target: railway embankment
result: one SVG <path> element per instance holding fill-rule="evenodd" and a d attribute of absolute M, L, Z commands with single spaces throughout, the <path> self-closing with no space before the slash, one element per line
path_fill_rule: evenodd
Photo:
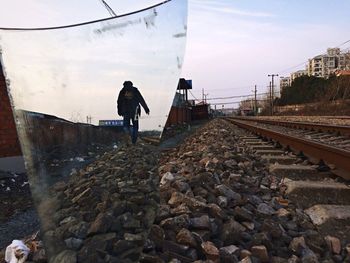
<path fill-rule="evenodd" d="M 66 184 L 57 184 L 53 190 L 56 196 L 54 213 L 49 213 L 53 219 L 44 227 L 45 231 L 41 235 L 47 238 L 58 237 L 59 246 L 55 245 L 57 259 L 66 262 L 169 262 L 344 262 L 350 261 L 350 215 L 349 188 L 345 180 L 334 175 L 331 170 L 324 171 L 303 156 L 296 154 L 272 140 L 266 140 L 224 119 L 215 119 L 191 134 L 178 147 L 159 150 L 153 146 L 141 145 L 123 148 L 107 153 L 94 163 L 79 171 L 74 180 Z M 44 262 L 39 260 L 40 248 L 31 257 L 32 262 Z"/>

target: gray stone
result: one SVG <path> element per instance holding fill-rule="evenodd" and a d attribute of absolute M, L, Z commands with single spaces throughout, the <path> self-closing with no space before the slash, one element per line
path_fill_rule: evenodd
<path fill-rule="evenodd" d="M 258 213 L 265 215 L 269 215 L 269 216 L 274 214 L 276 211 L 270 206 L 265 203 L 262 203 L 258 205 L 257 209 Z"/>
<path fill-rule="evenodd" d="M 117 255 L 119 255 L 123 253 L 128 250 L 135 248 L 135 244 L 133 242 L 125 240 L 119 240 L 113 244 L 113 253 Z"/>
<path fill-rule="evenodd" d="M 240 235 L 241 232 L 245 231 L 245 228 L 240 224 L 236 221 L 232 219 L 228 220 L 223 226 L 220 236 L 221 239 L 226 245 L 230 245 L 240 240 L 241 236 Z"/>
<path fill-rule="evenodd" d="M 87 235 L 89 227 L 89 224 L 85 222 L 80 222 L 77 224 L 72 226 L 68 229 L 70 233 L 72 233 L 76 238 L 80 239 L 84 239 Z"/>
<path fill-rule="evenodd" d="M 69 238 L 65 240 L 65 245 L 66 243 L 67 248 L 71 249 L 76 250 L 80 249 L 83 243 L 83 240 L 81 239 L 73 238 Z"/>
<path fill-rule="evenodd" d="M 226 256 L 233 256 L 234 254 L 238 255 L 240 250 L 239 247 L 235 246 L 236 245 L 230 245 L 232 246 L 223 247 L 219 249 L 220 253 L 220 255 L 222 254 Z"/>
<path fill-rule="evenodd" d="M 144 239 L 144 237 L 140 234 L 125 233 L 124 235 L 124 239 L 128 241 L 135 242 L 142 242 Z"/>
<path fill-rule="evenodd" d="M 184 228 L 180 230 L 176 236 L 176 241 L 180 244 L 186 245 L 190 247 L 197 247 L 197 243 L 192 233 L 188 230 Z"/>
<path fill-rule="evenodd" d="M 306 248 L 306 245 L 305 240 L 303 236 L 299 236 L 301 237 L 296 237 L 291 241 L 289 245 L 289 249 L 293 251 L 294 252 L 299 254 L 301 251 L 301 250 Z"/>
<path fill-rule="evenodd" d="M 308 248 L 306 248 L 302 250 L 301 261 L 303 263 L 317 263 L 319 262 L 317 257 L 315 253 L 311 250 Z"/>
<path fill-rule="evenodd" d="M 76 263 L 77 261 L 77 255 L 75 251 L 69 250 L 64 250 L 51 259 L 50 260 L 49 262 L 52 263 L 63 263 L 61 262 L 68 263 Z"/>
<path fill-rule="evenodd" d="M 217 203 L 220 207 L 224 208 L 227 207 L 228 203 L 228 199 L 224 196 L 218 196 L 217 199 Z"/>
<path fill-rule="evenodd" d="M 243 207 L 236 206 L 234 210 L 235 214 L 235 218 L 239 221 L 252 221 L 253 219 L 253 214 L 248 210 Z"/>
<path fill-rule="evenodd" d="M 341 243 L 339 239 L 335 237 L 328 235 L 325 238 L 326 243 L 330 251 L 335 254 L 340 254 L 341 250 Z"/>
<path fill-rule="evenodd" d="M 200 217 L 192 218 L 190 220 L 190 224 L 191 228 L 198 229 L 210 230 L 211 229 L 211 225 L 209 220 L 209 216 L 208 215 L 204 215 Z"/>
<path fill-rule="evenodd" d="M 220 194 L 224 196 L 230 201 L 232 200 L 237 201 L 241 199 L 241 195 L 235 192 L 225 185 L 219 185 L 214 188 L 220 193 Z"/>
<path fill-rule="evenodd" d="M 266 247 L 262 245 L 258 246 L 253 246 L 251 249 L 252 255 L 258 258 L 262 262 L 269 262 L 269 256 Z"/>
<path fill-rule="evenodd" d="M 180 231 L 183 228 L 188 228 L 190 224 L 190 219 L 188 215 L 186 214 L 185 214 L 171 218 L 168 218 L 163 220 L 160 222 L 160 226 L 165 229 L 170 229 L 175 231 L 176 232 Z"/>
<path fill-rule="evenodd" d="M 106 233 L 109 229 L 111 226 L 113 221 L 113 217 L 109 214 L 104 213 L 100 213 L 90 227 L 88 231 L 88 235 L 99 233 Z"/>
<path fill-rule="evenodd" d="M 203 252 L 206 256 L 207 259 L 210 260 L 215 261 L 213 262 L 218 262 L 220 257 L 219 251 L 215 245 L 212 242 L 208 241 L 201 244 L 201 245 Z"/>

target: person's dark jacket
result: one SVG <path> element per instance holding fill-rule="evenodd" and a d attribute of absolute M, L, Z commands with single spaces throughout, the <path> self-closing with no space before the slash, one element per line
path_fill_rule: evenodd
<path fill-rule="evenodd" d="M 117 104 L 118 115 L 123 116 L 127 114 L 130 116 L 135 116 L 136 110 L 137 109 L 139 110 L 138 113 L 139 116 L 141 112 L 140 109 L 139 104 L 141 104 L 147 114 L 149 114 L 149 109 L 144 99 L 139 91 L 136 87 L 130 86 L 132 87 L 123 87 L 123 88 L 120 92 L 118 97 Z"/>

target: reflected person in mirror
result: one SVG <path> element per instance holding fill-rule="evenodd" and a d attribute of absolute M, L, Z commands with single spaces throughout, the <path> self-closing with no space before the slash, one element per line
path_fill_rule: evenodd
<path fill-rule="evenodd" d="M 139 125 L 138 120 L 141 114 L 141 110 L 140 105 L 141 104 L 147 114 L 149 115 L 150 111 L 144 99 L 138 89 L 134 87 L 132 81 L 124 81 L 122 90 L 119 93 L 117 104 L 118 115 L 123 116 L 123 120 L 124 130 L 131 135 L 131 140 L 134 145 L 137 141 Z M 130 126 L 130 120 L 132 123 L 132 129 Z"/>

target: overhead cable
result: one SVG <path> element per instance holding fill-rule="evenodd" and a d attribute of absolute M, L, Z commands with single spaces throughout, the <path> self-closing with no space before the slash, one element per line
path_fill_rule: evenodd
<path fill-rule="evenodd" d="M 66 28 L 74 27 L 100 22 L 111 20 L 117 18 L 125 17 L 126 16 L 135 14 L 151 9 L 172 1 L 173 0 L 167 0 L 165 1 L 164 1 L 146 8 L 135 11 L 128 13 L 112 17 L 95 20 L 74 24 L 58 26 L 51 27 L 47 27 L 27 28 L 21 28 L 13 27 L 15 28 L 7 27 L 0 27 L 0 30 L 19 31 L 33 31 L 46 30 L 50 30 Z"/>
<path fill-rule="evenodd" d="M 235 104 L 244 102 L 246 101 L 230 101 L 232 102 L 216 103 L 210 103 L 210 105 L 224 105 Z M 256 101 L 259 102 L 270 101 L 269 99 L 257 99 Z M 254 102 L 255 100 L 253 99 L 255 98 L 253 98 L 248 101 L 250 102 Z"/>
<path fill-rule="evenodd" d="M 225 97 L 209 98 L 206 100 L 214 100 L 229 99 L 236 98 L 249 97 L 254 96 L 254 94 L 250 94 L 248 95 L 240 95 Z M 270 93 L 260 93 L 255 95 L 258 95 L 256 96 L 261 95 L 265 95 Z M 274 92 L 277 93 L 279 92 Z"/>
<path fill-rule="evenodd" d="M 196 101 L 202 101 L 198 99 L 197 99 L 191 91 L 192 90 L 188 90 L 192 96 Z"/>
<path fill-rule="evenodd" d="M 309 60 L 305 61 L 299 64 L 292 67 L 287 68 L 277 73 L 279 74 L 283 73 L 287 71 L 301 66 L 309 62 L 307 61 Z M 338 48 L 350 42 L 350 40 L 348 40 L 336 46 L 335 48 Z M 324 55 L 327 53 L 324 53 L 320 55 Z"/>

